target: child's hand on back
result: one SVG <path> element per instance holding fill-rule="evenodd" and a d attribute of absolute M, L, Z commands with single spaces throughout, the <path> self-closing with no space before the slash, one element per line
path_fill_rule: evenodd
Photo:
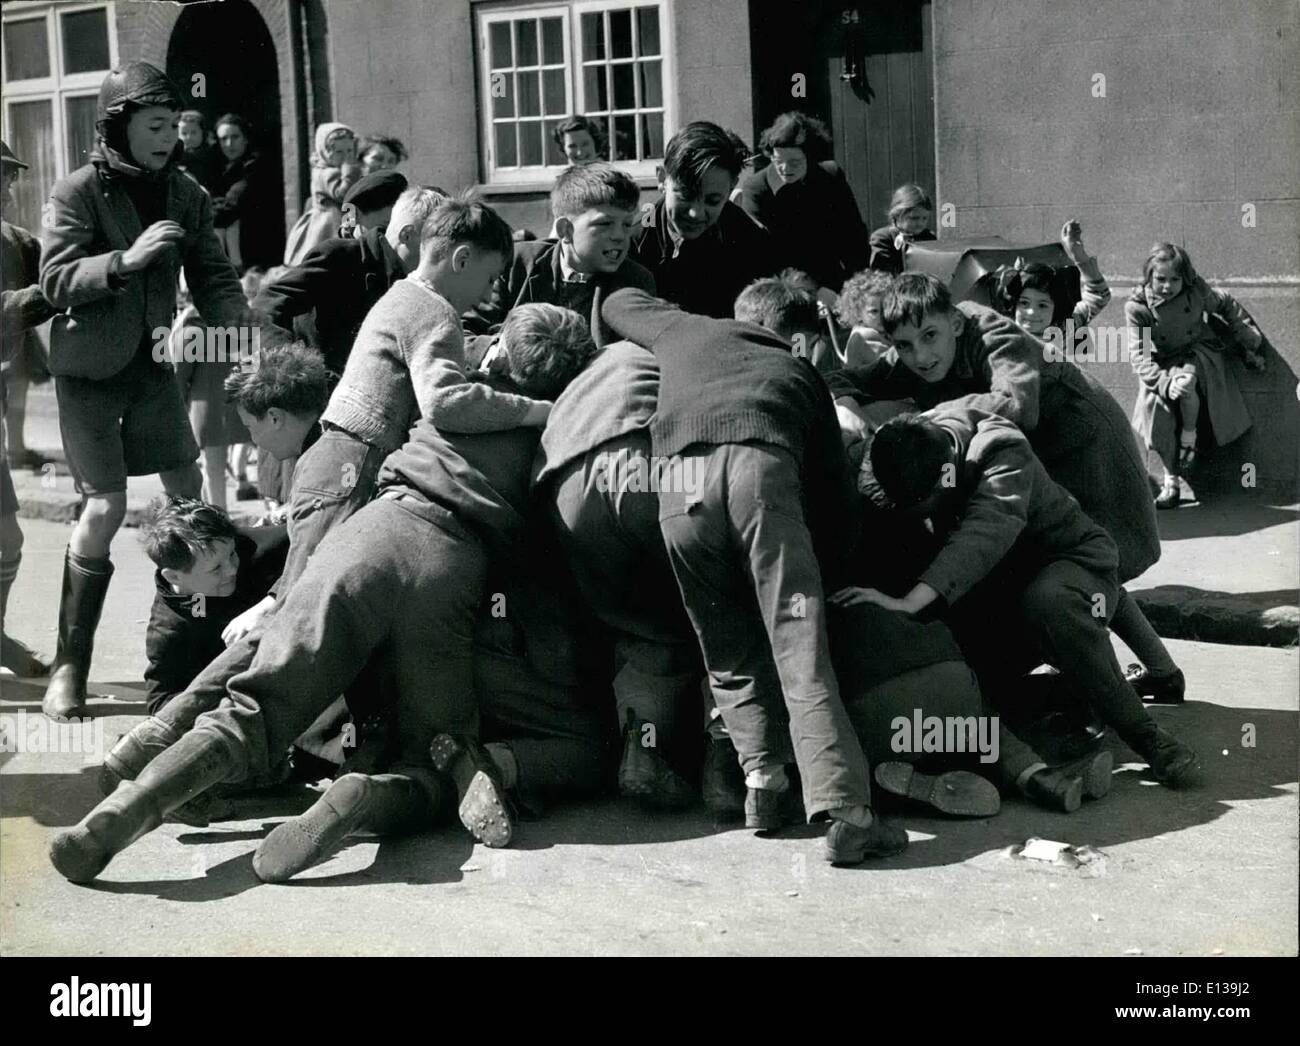
<path fill-rule="evenodd" d="M 132 273 L 146 269 L 169 250 L 180 245 L 186 235 L 185 230 L 179 223 L 169 220 L 162 220 L 154 223 L 144 230 L 129 248 L 122 253 L 119 268 L 120 273 Z"/>
<path fill-rule="evenodd" d="M 1169 397 L 1171 401 L 1178 401 L 1195 383 L 1195 379 L 1192 375 L 1186 374 L 1179 374 L 1174 376 L 1171 380 L 1169 388 Z"/>

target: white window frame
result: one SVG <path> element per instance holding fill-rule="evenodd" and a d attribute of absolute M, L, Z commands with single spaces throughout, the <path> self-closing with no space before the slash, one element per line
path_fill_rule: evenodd
<path fill-rule="evenodd" d="M 4 99 L 6 133 L 10 125 L 9 107 L 16 102 L 51 101 L 55 150 L 56 180 L 67 176 L 73 168 L 68 153 L 65 101 L 70 98 L 97 96 L 106 74 L 119 64 L 114 0 L 95 2 L 39 5 L 7 2 L 3 10 L 3 23 L 45 20 L 50 73 L 47 77 L 8 81 L 4 79 L 3 49 L 0 49 L 0 86 Z M 97 9 L 105 10 L 108 37 L 109 65 L 108 69 L 64 75 L 61 70 L 63 54 L 62 15 Z"/>
<path fill-rule="evenodd" d="M 475 13 L 479 60 L 480 148 L 487 185 L 550 185 L 566 165 L 550 164 L 498 168 L 496 161 L 496 144 L 491 91 L 490 25 L 525 18 L 558 17 L 562 19 L 565 60 L 565 87 L 569 105 L 566 115 L 583 114 L 590 111 L 584 95 L 585 87 L 579 37 L 582 15 L 613 10 L 623 10 L 640 6 L 656 6 L 659 11 L 662 90 L 663 134 L 665 145 L 676 129 L 675 35 L 672 0 L 570 0 L 558 3 L 553 0 L 549 3 L 528 3 L 476 6 Z M 616 161 L 617 166 L 636 178 L 653 178 L 661 158 L 654 157 L 638 161 Z M 623 63 L 622 59 L 612 62 L 607 58 L 594 63 L 606 66 Z"/>

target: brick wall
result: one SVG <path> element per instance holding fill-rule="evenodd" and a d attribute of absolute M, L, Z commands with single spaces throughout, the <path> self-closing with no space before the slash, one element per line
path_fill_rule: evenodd
<path fill-rule="evenodd" d="M 957 225 L 948 235 L 996 234 L 1032 242 L 1054 240 L 1064 219 L 1078 217 L 1116 296 L 1098 322 L 1123 324 L 1122 306 L 1154 241 L 1182 243 L 1210 283 L 1236 296 L 1259 321 L 1280 353 L 1264 376 L 1248 378 L 1245 387 L 1256 430 L 1205 466 L 1208 483 L 1235 483 L 1241 460 L 1256 463 L 1261 490 L 1294 499 L 1300 474 L 1300 408 L 1296 396 L 1300 323 L 1300 1 L 1258 0 L 1233 5 L 1219 0 L 1106 0 L 1081 5 L 1067 0 L 934 0 L 938 202 L 955 204 Z M 1135 381 L 1126 362 L 1092 366 L 1127 408 L 1135 397 Z M 1243 206 L 1253 204 L 1255 227 L 1242 226 Z M 1104 75 L 1105 97 L 1093 95 L 1096 75 Z"/>

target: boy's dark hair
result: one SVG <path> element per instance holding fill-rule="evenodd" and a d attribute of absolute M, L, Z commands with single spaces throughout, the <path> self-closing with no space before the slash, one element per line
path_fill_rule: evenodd
<path fill-rule="evenodd" d="M 1167 242 L 1159 242 L 1154 244 L 1143 267 L 1143 286 L 1148 285 L 1155 265 L 1160 262 L 1174 261 L 1177 272 L 1186 285 L 1196 282 L 1198 278 L 1187 251 L 1180 246 Z"/>
<path fill-rule="evenodd" d="M 624 172 L 606 162 L 594 162 L 583 166 L 568 167 L 558 175 L 550 195 L 551 209 L 555 218 L 573 218 L 592 208 L 606 206 L 612 206 L 631 211 L 639 209 L 640 191 L 633 179 Z"/>
<path fill-rule="evenodd" d="M 733 183 L 739 178 L 750 152 L 739 137 L 714 123 L 706 121 L 694 121 L 686 125 L 671 137 L 665 149 L 663 164 L 664 173 L 674 181 L 685 196 L 690 197 L 697 196 L 702 179 L 707 171 L 716 166 L 726 171 L 730 176 Z"/>
<path fill-rule="evenodd" d="M 734 303 L 733 314 L 736 320 L 755 323 L 772 331 L 788 341 L 798 332 L 817 331 L 819 324 L 818 302 L 814 290 L 810 289 L 811 279 L 797 270 L 788 269 L 778 276 L 762 278 L 754 281 L 744 288 Z"/>
<path fill-rule="evenodd" d="M 383 146 L 393 153 L 399 163 L 409 158 L 409 153 L 402 141 L 394 137 L 383 135 L 369 135 L 362 139 L 357 155 L 360 160 L 369 149 L 377 145 Z"/>
<path fill-rule="evenodd" d="M 160 568 L 186 570 L 192 566 L 198 555 L 210 552 L 218 541 L 236 539 L 238 535 L 234 524 L 224 511 L 197 499 L 162 494 L 150 504 L 141 528 L 140 539 L 148 557 Z"/>
<path fill-rule="evenodd" d="M 436 261 L 446 257 L 457 245 L 468 244 L 481 252 L 499 254 L 507 260 L 513 257 L 512 229 L 495 210 L 470 194 L 446 198 L 436 204 L 423 225 L 420 239 L 422 255 L 427 253 Z"/>
<path fill-rule="evenodd" d="M 507 316 L 500 331 L 510 362 L 510 376 L 524 393 L 535 398 L 554 399 L 587 364 L 596 352 L 587 322 L 575 311 L 547 303 L 528 303 L 512 309 Z"/>
<path fill-rule="evenodd" d="M 948 314 L 953 308 L 951 295 L 946 285 L 935 276 L 923 273 L 902 273 L 895 277 L 885 293 L 881 304 L 882 320 L 887 334 L 893 334 L 897 327 L 905 324 L 920 327 L 926 315 L 932 313 Z"/>
<path fill-rule="evenodd" d="M 895 189 L 891 197 L 888 215 L 891 223 L 896 222 L 899 217 L 907 211 L 918 207 L 933 212 L 933 206 L 931 197 L 923 188 L 915 183 L 905 183 Z"/>
<path fill-rule="evenodd" d="M 951 443 L 945 431 L 928 418 L 912 413 L 906 413 L 890 419 L 874 433 L 864 459 L 863 475 L 860 479 L 860 487 L 869 486 L 872 479 L 890 503 L 901 509 L 911 508 L 926 500 L 940 483 L 944 466 L 950 462 Z"/>
<path fill-rule="evenodd" d="M 835 307 L 836 315 L 843 324 L 852 327 L 861 323 L 867 309 L 873 302 L 879 308 L 885 294 L 893 282 L 893 275 L 887 272 L 869 269 L 858 273 L 848 279 L 842 287 Z"/>
<path fill-rule="evenodd" d="M 552 133 L 552 139 L 562 152 L 565 134 L 581 131 L 586 131 L 592 138 L 595 148 L 596 156 L 600 156 L 604 150 L 602 145 L 604 138 L 600 121 L 581 115 L 573 115 L 561 121 L 554 129 Z"/>
<path fill-rule="evenodd" d="M 832 152 L 832 139 L 826 124 L 817 118 L 795 110 L 781 114 L 762 134 L 759 142 L 761 150 L 770 157 L 777 148 L 802 148 L 811 164 L 830 158 Z"/>
<path fill-rule="evenodd" d="M 224 387 L 228 402 L 243 409 L 254 417 L 262 419 L 272 407 L 300 417 L 318 416 L 323 412 L 328 401 L 331 375 L 318 351 L 301 342 L 262 348 L 256 360 L 256 366 L 250 370 L 235 369 L 225 378 Z"/>

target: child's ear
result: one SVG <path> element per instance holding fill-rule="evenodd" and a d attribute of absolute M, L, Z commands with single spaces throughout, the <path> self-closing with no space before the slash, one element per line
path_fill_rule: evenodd
<path fill-rule="evenodd" d="M 286 419 L 286 415 L 285 411 L 277 407 L 269 407 L 266 414 L 267 421 L 274 428 L 279 428 L 284 426 Z"/>
<path fill-rule="evenodd" d="M 463 272 L 468 265 L 471 259 L 472 250 L 469 244 L 461 243 L 454 248 L 450 257 L 452 272 Z"/>
<path fill-rule="evenodd" d="M 169 584 L 173 586 L 177 586 L 178 581 L 182 572 L 174 568 L 162 567 L 160 572 L 164 580 Z"/>
<path fill-rule="evenodd" d="M 665 169 L 662 165 L 658 165 L 655 170 L 657 182 L 661 190 L 664 189 L 667 177 Z"/>
<path fill-rule="evenodd" d="M 951 311 L 950 318 L 952 325 L 952 331 L 955 338 L 959 338 L 964 331 L 965 327 L 965 317 L 963 313 L 954 307 Z"/>
<path fill-rule="evenodd" d="M 558 239 L 567 243 L 571 243 L 574 231 L 574 225 L 571 219 L 567 217 L 558 217 L 555 222 L 555 226 Z"/>

